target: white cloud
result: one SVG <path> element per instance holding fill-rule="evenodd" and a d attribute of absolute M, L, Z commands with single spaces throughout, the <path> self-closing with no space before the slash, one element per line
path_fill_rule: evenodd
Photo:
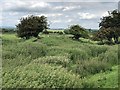
<path fill-rule="evenodd" d="M 42 8 L 50 6 L 48 3 L 43 2 L 35 3 L 36 2 L 32 3 L 31 8 L 38 8 L 42 7 Z"/>
<path fill-rule="evenodd" d="M 8 1 L 8 2 L 4 2 L 2 3 L 2 7 L 4 7 L 3 10 L 5 9 L 5 10 L 14 9 L 19 7 L 24 7 L 24 6 L 27 6 L 27 4 L 24 2 L 18 0 L 18 1 L 11 1 L 11 2 Z M 4 6 L 5 6 L 5 7 Z"/>
<path fill-rule="evenodd" d="M 52 9 L 56 10 L 60 10 L 64 8 L 63 6 L 57 6 Z"/>
<path fill-rule="evenodd" d="M 78 14 L 80 17 L 80 19 L 92 19 L 96 17 L 96 15 L 94 14 L 87 13 L 83 13 L 79 12 Z"/>
<path fill-rule="evenodd" d="M 108 12 L 104 12 L 103 14 L 102 12 L 102 16 L 108 16 L 110 14 Z"/>
<path fill-rule="evenodd" d="M 25 18 L 31 15 L 29 14 L 30 15 L 25 15 L 21 17 L 23 18 Z"/>
<path fill-rule="evenodd" d="M 68 18 L 70 16 L 66 15 L 65 17 Z"/>
<path fill-rule="evenodd" d="M 6 19 L 1 16 L 0 17 L 0 21 L 4 20 Z"/>
<path fill-rule="evenodd" d="M 67 23 L 71 23 L 73 20 L 74 19 L 69 19 L 65 22 Z"/>
<path fill-rule="evenodd" d="M 67 6 L 63 8 L 63 11 L 68 11 L 73 10 L 79 8 L 80 9 L 82 7 L 78 6 Z"/>
<path fill-rule="evenodd" d="M 61 20 L 53 20 L 50 22 L 55 23 L 59 23 L 63 21 Z"/>
<path fill-rule="evenodd" d="M 20 13 L 16 12 L 11 12 L 8 14 L 12 16 L 13 15 L 18 15 Z"/>
<path fill-rule="evenodd" d="M 58 17 L 64 15 L 60 13 L 52 13 L 50 14 L 41 14 L 36 16 L 38 16 L 45 15 L 43 16 L 50 17 Z"/>
<path fill-rule="evenodd" d="M 43 9 L 44 10 L 46 9 L 47 10 L 48 7 L 50 7 L 50 4 L 46 2 L 40 2 L 40 1 L 23 1 L 22 0 L 20 1 L 20 0 L 17 0 L 13 2 L 13 1 L 10 2 L 8 1 L 8 2 L 4 2 L 2 3 L 2 7 L 4 7 L 3 10 L 5 10 L 5 11 L 16 11 L 16 12 L 25 12 L 25 11 L 27 12 L 27 11 L 41 11 Z M 5 7 L 4 7 L 5 6 Z"/>

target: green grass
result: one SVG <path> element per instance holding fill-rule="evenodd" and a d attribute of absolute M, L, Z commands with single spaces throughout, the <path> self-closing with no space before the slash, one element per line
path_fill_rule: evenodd
<path fill-rule="evenodd" d="M 78 41 L 72 40 L 69 35 L 64 35 L 53 34 L 49 35 L 41 34 L 41 39 L 39 39 L 35 42 L 36 38 L 32 38 L 28 40 L 21 39 L 15 36 L 17 35 L 13 34 L 3 34 L 2 37 L 2 67 L 3 71 L 2 73 L 3 77 L 3 81 L 2 86 L 5 88 L 15 87 L 30 88 L 30 87 L 41 88 L 47 87 L 48 88 L 54 87 L 58 88 L 69 87 L 74 88 L 74 87 L 78 88 L 79 87 L 83 88 L 88 87 L 100 87 L 111 88 L 118 87 L 117 79 L 118 79 L 117 73 L 118 67 L 117 68 L 118 62 L 118 45 L 114 45 L 110 46 L 106 45 L 98 45 L 97 42 L 92 41 L 88 39 L 84 39 L 82 38 Z M 102 79 L 98 78 L 99 75 Z M 114 81 L 112 85 L 112 83 L 113 79 Z M 96 83 L 93 82 L 98 82 Z"/>
<path fill-rule="evenodd" d="M 88 78 L 83 79 L 84 83 L 82 84 L 86 87 L 101 88 L 99 87 L 104 88 L 118 88 L 118 66 L 114 66 L 113 68 L 112 66 L 112 71 L 108 71 L 103 73 L 102 72 L 94 75 L 92 76 L 86 77 Z"/>
<path fill-rule="evenodd" d="M 64 32 L 64 30 L 58 30 L 52 29 L 54 30 L 48 29 L 48 31 L 51 31 L 56 32 L 60 31 Z"/>

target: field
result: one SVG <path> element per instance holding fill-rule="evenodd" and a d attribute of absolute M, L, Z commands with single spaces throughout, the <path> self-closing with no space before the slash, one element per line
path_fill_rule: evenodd
<path fill-rule="evenodd" d="M 55 34 L 47 34 L 49 35 L 42 34 L 40 35 L 41 39 L 36 40 L 35 38 L 32 38 L 28 40 L 21 39 L 15 36 L 17 35 L 14 34 L 3 34 L 1 38 L 2 38 L 2 88 L 118 88 L 118 45 L 98 45 L 97 42 L 86 39 L 81 38 L 79 41 L 71 40 L 70 35 L 66 35 L 62 34 L 63 35 Z"/>

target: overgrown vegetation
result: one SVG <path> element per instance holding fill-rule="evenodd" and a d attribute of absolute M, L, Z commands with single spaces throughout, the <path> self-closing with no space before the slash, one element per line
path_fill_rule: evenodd
<path fill-rule="evenodd" d="M 70 38 L 69 39 L 69 35 L 63 35 L 53 34 L 49 35 L 43 34 L 40 36 L 43 37 L 35 42 L 33 41 L 37 38 L 32 38 L 28 40 L 21 39 L 16 37 L 15 34 L 3 34 L 2 37 L 3 42 L 2 43 L 3 46 L 2 55 L 3 60 L 2 61 L 3 70 L 2 74 L 3 78 L 2 87 L 5 88 L 58 88 L 73 88 L 100 87 L 109 88 L 114 87 L 118 87 L 117 78 L 119 77 L 115 76 L 119 73 L 117 72 L 118 60 L 118 46 L 116 45 L 111 46 L 105 45 L 97 45 L 97 42 L 96 42 L 81 38 L 79 41 L 75 41 Z M 102 77 L 100 78 L 96 78 L 100 75 Z M 115 65 L 116 69 L 112 69 Z M 113 79 L 114 77 L 114 81 L 111 83 Z M 101 75 L 104 74 L 103 78 Z M 99 83 L 94 83 L 97 81 Z"/>

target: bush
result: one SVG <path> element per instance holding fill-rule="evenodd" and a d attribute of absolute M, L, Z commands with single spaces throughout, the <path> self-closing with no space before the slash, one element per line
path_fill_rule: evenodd
<path fill-rule="evenodd" d="M 81 84 L 81 80 L 79 79 L 79 75 L 76 75 L 71 72 L 69 72 L 65 69 L 59 66 L 55 67 L 54 65 L 54 67 L 47 64 L 32 63 L 24 67 L 18 68 L 20 69 L 15 69 L 11 72 L 3 72 L 3 88 L 78 88 L 82 87 Z"/>
<path fill-rule="evenodd" d="M 65 35 L 66 34 L 70 34 L 69 30 L 64 30 Z"/>
<path fill-rule="evenodd" d="M 70 34 L 74 35 L 74 37 L 73 38 L 77 40 L 81 37 L 83 37 L 84 38 L 88 36 L 88 34 L 86 30 L 82 27 L 78 25 L 71 25 L 69 29 Z"/>
<path fill-rule="evenodd" d="M 60 35 L 64 34 L 62 33 L 64 32 L 59 32 Z"/>
<path fill-rule="evenodd" d="M 74 70 L 72 71 L 77 73 L 80 74 L 81 77 L 83 77 L 87 76 L 91 74 L 95 74 L 100 72 L 103 71 L 103 72 L 107 70 L 110 70 L 111 69 L 111 65 L 108 63 L 104 61 L 94 60 L 88 60 L 84 61 L 79 61 L 78 63 L 75 67 L 71 67 L 72 70 Z"/>

